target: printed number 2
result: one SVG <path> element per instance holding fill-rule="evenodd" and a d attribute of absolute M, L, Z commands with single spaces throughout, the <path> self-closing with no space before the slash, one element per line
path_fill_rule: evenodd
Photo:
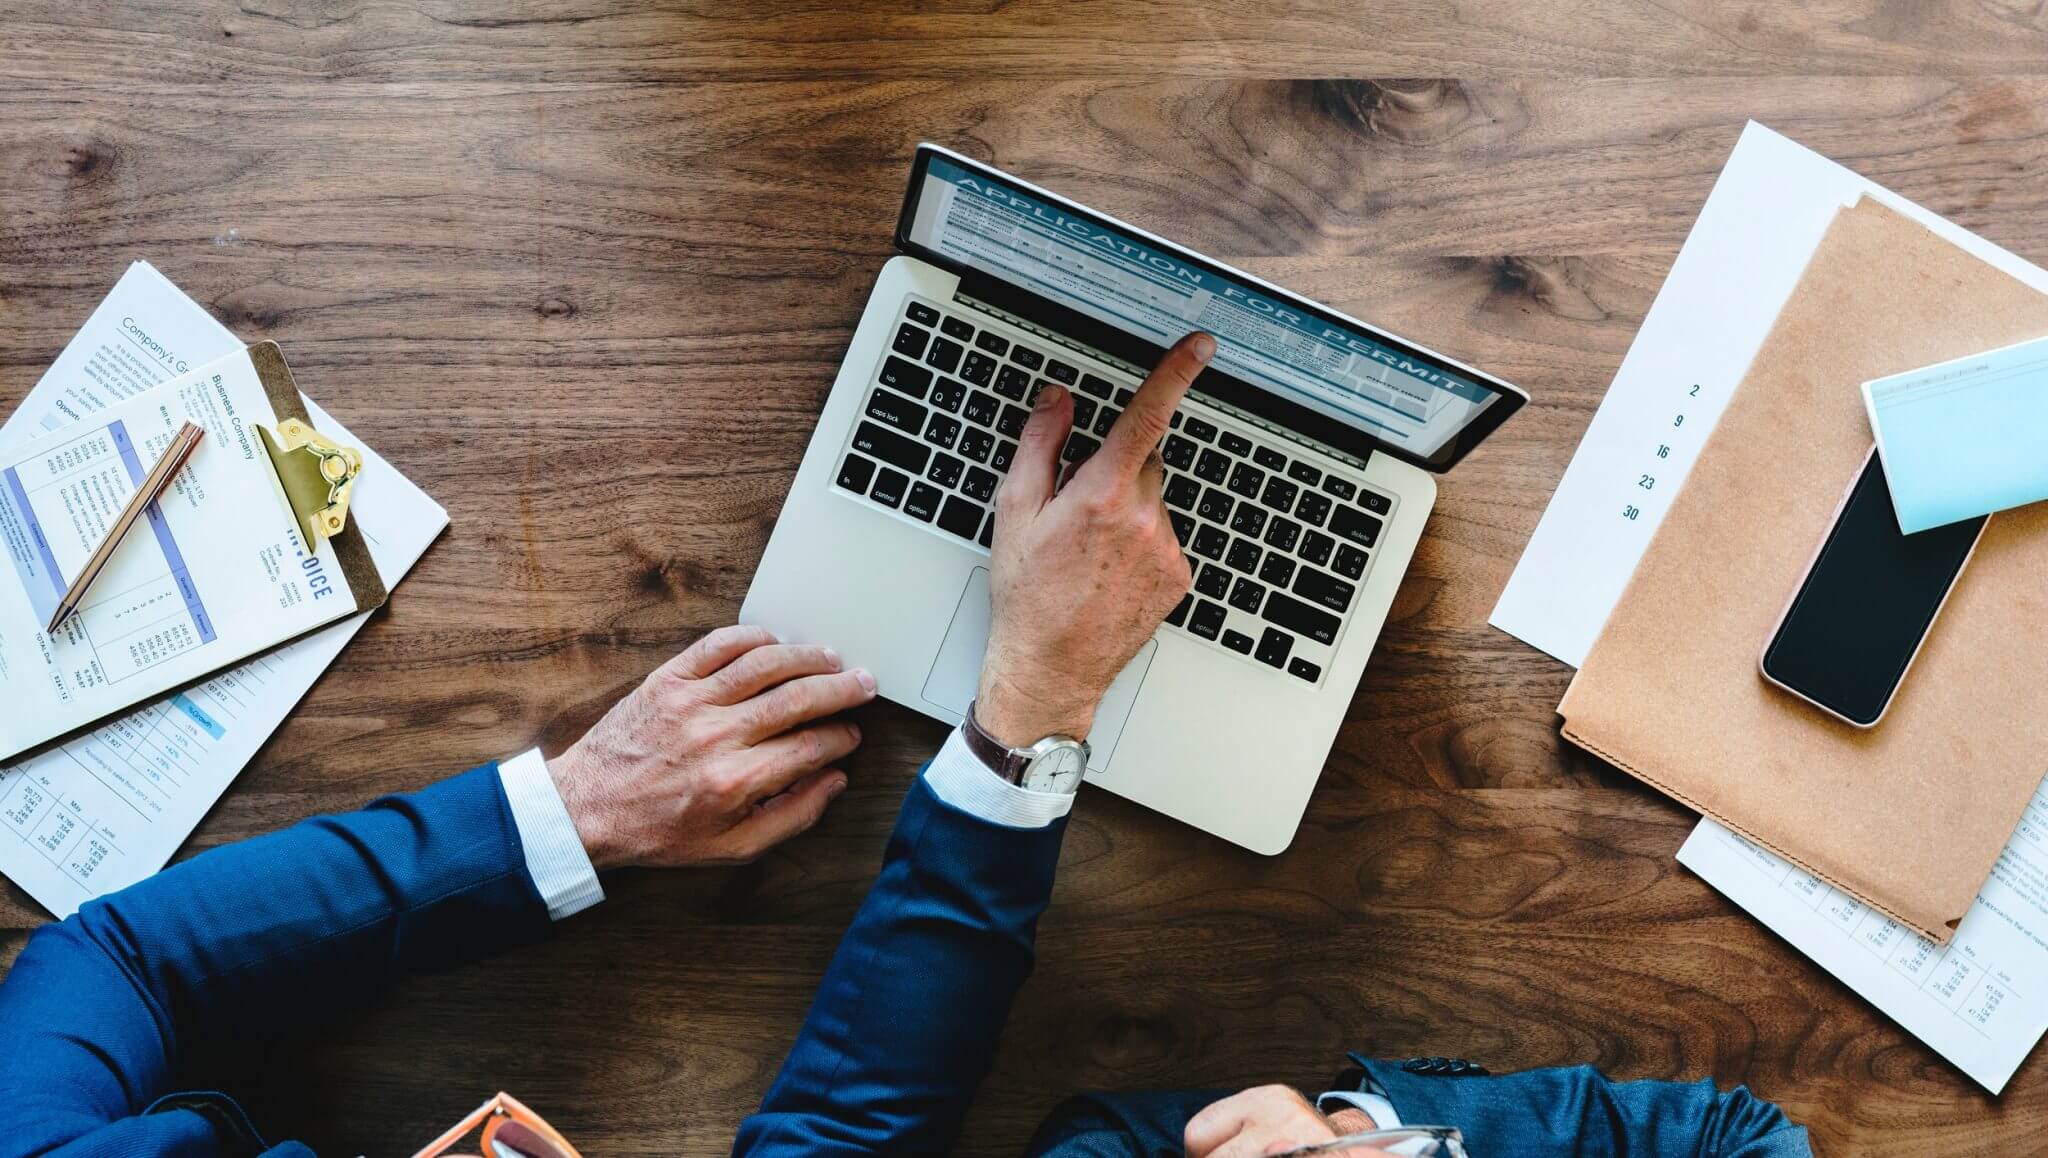
<path fill-rule="evenodd" d="M 1701 388 L 1699 384 L 1693 384 L 1689 391 L 1689 396 L 1694 397 L 1698 397 Z"/>

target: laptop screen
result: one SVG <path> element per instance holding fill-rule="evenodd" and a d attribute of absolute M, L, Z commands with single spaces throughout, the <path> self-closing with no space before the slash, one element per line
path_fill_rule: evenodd
<path fill-rule="evenodd" d="M 1441 469 L 1477 439 L 1462 439 L 1490 409 L 1511 410 L 1522 398 L 1446 360 L 1344 320 L 1297 297 L 1058 198 L 927 148 L 906 209 L 903 240 L 957 265 L 975 269 L 1163 348 L 1193 329 L 1205 329 L 1220 340 L 1214 367 L 1249 384 L 1370 435 L 1402 456 Z M 1490 430 L 1504 414 L 1495 414 L 1483 427 Z"/>

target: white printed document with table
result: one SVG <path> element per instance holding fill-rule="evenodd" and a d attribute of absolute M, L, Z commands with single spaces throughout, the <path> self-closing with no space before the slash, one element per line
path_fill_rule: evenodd
<path fill-rule="evenodd" d="M 0 455 L 0 542 L 8 556 L 9 574 L 0 577 L 0 691 L 12 708 L 0 721 L 0 753 L 10 755 L 181 686 L 259 651 L 366 608 L 344 580 L 335 542 L 303 535 L 256 427 L 278 424 L 254 360 L 238 352 Z M 149 468 L 187 420 L 208 432 L 183 471 L 118 548 L 75 615 L 50 635 L 42 628 Z"/>
<path fill-rule="evenodd" d="M 165 864 L 237 775 L 369 618 L 358 613 L 106 720 L 97 726 L 0 765 L 0 870 L 53 913 L 65 917 L 91 898 L 139 881 Z M 198 366 L 245 349 L 242 342 L 147 263 L 135 262 L 0 429 L 0 460 L 12 461 L 10 450 L 55 430 L 104 427 L 113 408 Z M 394 587 L 448 523 L 447 512 L 311 400 L 302 400 L 314 428 L 362 450 L 363 468 L 350 501 L 349 519 L 365 541 L 384 587 Z M 203 587 L 199 590 L 210 619 L 227 618 L 222 605 Z M 19 583 L 12 564 L 1 563 L 4 586 Z M 138 524 L 130 537 L 149 538 L 149 528 Z"/>

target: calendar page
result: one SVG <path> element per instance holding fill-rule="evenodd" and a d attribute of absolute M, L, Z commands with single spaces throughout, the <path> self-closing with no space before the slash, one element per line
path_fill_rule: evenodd
<path fill-rule="evenodd" d="M 1755 122 L 1747 125 L 1661 288 L 1491 616 L 1490 623 L 1576 668 L 1582 663 L 1706 440 L 1837 211 L 1868 195 L 2028 285 L 2048 293 L 2048 273 Z"/>

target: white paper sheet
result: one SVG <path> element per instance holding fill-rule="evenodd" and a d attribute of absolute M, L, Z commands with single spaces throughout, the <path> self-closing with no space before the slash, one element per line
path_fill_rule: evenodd
<path fill-rule="evenodd" d="M 2048 273 L 1755 122 L 1747 125 L 1661 288 L 1491 616 L 1490 623 L 1575 667 L 1582 663 L 1698 453 L 1838 209 L 1867 194 L 2023 282 L 2048 293 Z"/>
<path fill-rule="evenodd" d="M 1936 944 L 1712 821 L 1698 826 L 1677 855 L 1680 861 L 1989 1090 L 1998 1094 L 2048 1027 L 2048 786 L 2043 787 L 1948 946 Z"/>
<path fill-rule="evenodd" d="M 1703 444 L 1837 211 L 1867 194 L 2032 287 L 2048 292 L 2048 273 L 1753 121 L 1744 130 L 1490 618 L 1492 624 L 1576 667 L 1590 649 Z M 1891 958 L 1894 942 L 1919 941 L 1845 897 L 1816 896 L 1794 870 L 1704 817 L 1680 853 L 1681 862 L 1987 1087 L 1997 1091 L 2044 1032 L 2041 989 L 2048 988 L 2048 854 L 2042 849 L 2043 807 L 2039 796 L 1961 929 L 1936 966 L 1918 948 Z M 1976 983 L 1956 971 L 1982 953 L 1986 1008 L 1954 990 Z"/>
<path fill-rule="evenodd" d="M 0 870 L 60 918 L 91 898 L 135 882 L 161 869 L 239 772 L 369 617 L 350 618 L 99 727 L 86 735 L 0 770 Z M 1 446 L 72 422 L 244 345 L 146 262 L 135 262 L 0 431 Z M 445 510 L 366 446 L 365 465 L 351 498 L 351 519 L 363 533 L 385 585 L 394 589 L 448 522 Z M 308 405 L 314 426 L 347 445 L 363 445 L 316 405 Z"/>

